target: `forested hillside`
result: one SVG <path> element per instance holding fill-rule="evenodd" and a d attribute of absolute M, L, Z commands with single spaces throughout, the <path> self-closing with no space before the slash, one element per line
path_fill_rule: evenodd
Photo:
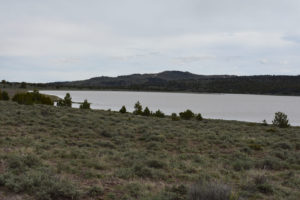
<path fill-rule="evenodd" d="M 43 86 L 59 88 L 66 87 L 79 88 L 102 89 L 121 89 L 130 90 L 153 91 L 175 91 L 188 92 L 211 93 L 231 93 L 254 94 L 265 94 L 288 95 L 300 95 L 300 76 L 273 76 L 269 75 L 253 76 L 234 76 L 226 75 L 206 76 L 193 74 L 188 72 L 172 71 L 167 71 L 157 74 L 135 74 L 126 76 L 110 77 L 97 77 L 82 81 L 64 82 L 58 82 L 46 84 Z"/>

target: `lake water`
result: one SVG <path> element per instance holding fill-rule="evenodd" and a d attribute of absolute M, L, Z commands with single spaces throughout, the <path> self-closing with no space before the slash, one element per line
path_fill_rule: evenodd
<path fill-rule="evenodd" d="M 206 118 L 233 120 L 256 122 L 260 122 L 265 118 L 269 124 L 274 117 L 274 113 L 280 111 L 287 114 L 292 125 L 300 125 L 300 97 L 288 96 L 249 95 L 235 94 L 203 94 L 181 93 L 155 92 L 137 92 L 117 91 L 39 91 L 42 93 L 54 95 L 63 98 L 67 92 L 71 93 L 72 100 L 76 102 L 83 102 L 85 98 L 92 103 L 90 108 L 97 109 L 109 109 L 117 111 L 121 108 L 122 105 L 125 105 L 128 111 L 132 111 L 135 103 L 139 100 L 143 106 L 143 107 L 148 106 L 150 110 L 156 111 L 158 109 L 162 110 L 165 114 L 178 113 L 187 109 L 191 109 L 194 113 L 201 113 Z M 79 104 L 74 104 L 73 107 L 79 107 Z"/>

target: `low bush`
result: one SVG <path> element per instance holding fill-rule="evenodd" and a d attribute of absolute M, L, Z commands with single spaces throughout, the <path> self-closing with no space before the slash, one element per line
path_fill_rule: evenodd
<path fill-rule="evenodd" d="M 273 121 L 273 125 L 278 127 L 281 128 L 286 128 L 290 126 L 289 121 L 287 115 L 281 112 L 277 112 L 276 114 L 275 112 L 275 116 Z"/>
<path fill-rule="evenodd" d="M 177 115 L 176 113 L 172 113 L 171 116 L 172 121 L 179 121 L 180 119 Z"/>
<path fill-rule="evenodd" d="M 68 107 L 72 107 L 72 99 L 69 93 L 67 93 L 65 97 L 63 98 L 65 99 L 61 99 L 57 102 L 57 106 L 64 107 L 62 106 Z"/>
<path fill-rule="evenodd" d="M 8 101 L 9 100 L 9 96 L 7 92 L 5 91 L 1 92 L 1 89 L 0 92 L 0 100 Z"/>
<path fill-rule="evenodd" d="M 263 126 L 268 126 L 268 124 L 266 120 L 263 120 L 262 123 Z"/>
<path fill-rule="evenodd" d="M 9 154 L 5 156 L 5 158 L 7 162 L 8 169 L 13 170 L 17 172 L 23 171 L 29 168 L 33 168 L 38 166 L 41 164 L 41 160 L 36 156 L 33 154 L 27 154 L 22 156 L 15 154 Z"/>
<path fill-rule="evenodd" d="M 194 117 L 199 121 L 202 121 L 203 119 L 202 115 L 199 113 Z"/>
<path fill-rule="evenodd" d="M 260 144 L 252 143 L 253 144 L 249 144 L 249 147 L 254 150 L 259 151 L 263 149 L 263 148 Z"/>
<path fill-rule="evenodd" d="M 156 117 L 162 118 L 166 116 L 165 115 L 162 111 L 158 110 L 154 113 L 155 118 Z"/>
<path fill-rule="evenodd" d="M 188 200 L 230 200 L 237 199 L 233 194 L 231 188 L 228 186 L 220 183 L 212 182 L 200 182 L 191 186 L 188 193 Z"/>
<path fill-rule="evenodd" d="M 25 82 L 21 82 L 20 87 L 20 88 L 25 89 L 27 88 L 27 83 Z"/>
<path fill-rule="evenodd" d="M 180 112 L 179 114 L 182 119 L 188 120 L 194 117 L 194 113 L 190 110 L 189 109 L 183 112 Z"/>
<path fill-rule="evenodd" d="M 125 106 L 123 105 L 119 111 L 121 113 L 126 113 L 127 111 Z"/>
<path fill-rule="evenodd" d="M 243 160 L 238 160 L 234 162 L 233 165 L 233 169 L 236 171 L 248 170 L 251 169 L 253 165 L 251 161 Z"/>
<path fill-rule="evenodd" d="M 34 170 L 27 171 L 21 174 L 5 173 L 0 175 L 0 179 L 3 186 L 7 187 L 10 191 L 18 193 L 24 192 L 34 196 L 40 200 L 57 200 L 70 199 L 74 200 L 79 199 L 79 192 L 77 188 L 72 184 L 68 181 L 62 179 L 54 175 L 50 171 L 43 169 L 38 170 Z"/>
<path fill-rule="evenodd" d="M 256 163 L 256 168 L 268 170 L 280 170 L 288 168 L 288 167 L 285 162 L 282 161 L 275 157 L 267 157 L 263 159 Z"/>
<path fill-rule="evenodd" d="M 47 199 L 48 200 L 79 199 L 79 190 L 72 184 L 68 181 L 62 179 L 54 174 L 49 168 L 44 166 L 41 160 L 36 156 L 32 154 L 19 155 L 17 154 L 9 154 L 4 157 L 4 159 L 7 165 L 7 170 L 0 175 L 0 186 L 4 186 L 12 192 L 19 193 L 26 193 L 32 195 L 36 197 L 36 199 L 43 200 Z"/>
<path fill-rule="evenodd" d="M 103 195 L 103 192 L 104 194 L 103 188 L 102 188 L 98 186 L 93 186 L 89 188 L 87 195 L 90 197 L 96 197 L 102 195 Z"/>
<path fill-rule="evenodd" d="M 272 185 L 268 183 L 268 180 L 266 176 L 264 175 L 258 175 L 253 178 L 254 185 L 258 191 L 265 194 L 269 194 L 273 193 L 273 189 Z"/>
<path fill-rule="evenodd" d="M 151 113 L 148 107 L 146 107 L 143 112 L 142 115 L 145 116 L 150 116 L 151 114 Z"/>
<path fill-rule="evenodd" d="M 137 166 L 136 164 L 133 168 L 133 171 L 136 176 L 143 178 L 152 178 L 153 176 L 153 174 L 150 168 L 143 166 L 139 164 Z"/>
<path fill-rule="evenodd" d="M 142 107 L 141 103 L 139 101 L 135 103 L 137 104 L 134 105 L 134 109 L 133 114 L 138 115 L 142 115 L 143 114 Z"/>
<path fill-rule="evenodd" d="M 278 142 L 280 143 L 276 143 L 274 146 L 275 149 L 279 149 L 277 148 L 284 149 L 292 149 L 291 145 L 285 142 Z"/>
<path fill-rule="evenodd" d="M 51 98 L 45 95 L 39 93 L 39 91 L 35 90 L 34 92 L 20 93 L 15 94 L 12 100 L 20 104 L 30 105 L 37 104 L 54 105 L 54 103 L 51 99 Z"/>
<path fill-rule="evenodd" d="M 166 163 L 162 162 L 164 161 L 156 160 L 151 160 L 147 161 L 147 163 L 148 167 L 152 168 L 161 169 L 165 167 L 166 167 Z"/>
<path fill-rule="evenodd" d="M 90 109 L 90 104 L 87 100 L 83 100 L 85 101 L 80 105 L 80 109 Z"/>

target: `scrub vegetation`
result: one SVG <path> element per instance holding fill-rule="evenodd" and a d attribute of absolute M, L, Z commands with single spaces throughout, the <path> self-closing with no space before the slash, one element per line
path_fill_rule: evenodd
<path fill-rule="evenodd" d="M 300 127 L 279 128 L 278 126 L 232 121 L 202 119 L 198 116 L 188 120 L 182 120 L 176 115 L 160 117 L 151 117 L 141 114 L 141 105 L 136 107 L 139 114 L 126 113 L 126 109 L 122 109 L 122 113 L 109 111 L 71 108 L 67 106 L 58 107 L 38 104 L 30 105 L 22 105 L 8 101 L 0 101 L 0 199 L 28 199 L 49 200 L 80 199 L 127 200 L 131 199 L 144 200 L 205 200 L 254 199 L 286 199 L 295 200 L 300 198 Z"/>

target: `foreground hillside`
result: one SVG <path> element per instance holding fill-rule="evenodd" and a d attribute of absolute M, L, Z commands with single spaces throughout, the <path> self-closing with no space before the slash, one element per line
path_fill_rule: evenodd
<path fill-rule="evenodd" d="M 38 105 L 28 106 L 19 105 L 11 102 L 0 102 L 0 199 L 105 199 L 173 200 L 188 199 L 195 200 L 203 194 L 229 191 L 232 199 L 300 199 L 300 127 L 281 129 L 270 126 L 264 126 L 260 124 L 216 120 L 190 121 L 173 121 L 169 118 L 144 117 L 107 111 L 97 111 Z"/>

